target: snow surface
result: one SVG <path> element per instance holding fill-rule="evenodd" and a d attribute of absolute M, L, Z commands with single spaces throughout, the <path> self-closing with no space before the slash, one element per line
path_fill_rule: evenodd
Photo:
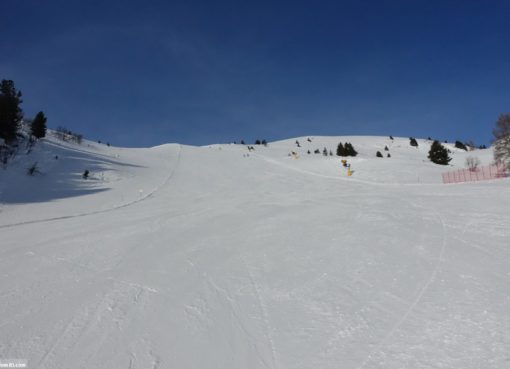
<path fill-rule="evenodd" d="M 295 147 L 296 138 L 255 147 L 254 153 L 239 145 L 185 146 L 172 144 L 149 149 L 122 149 L 85 141 L 80 145 L 60 142 L 51 137 L 38 143 L 30 155 L 20 155 L 0 173 L 0 358 L 27 358 L 29 368 L 355 368 L 510 368 L 510 179 L 455 185 L 441 185 L 441 172 L 463 167 L 466 156 L 476 156 L 486 165 L 492 160 L 491 149 L 466 153 L 449 146 L 454 153 L 451 167 L 432 165 L 426 157 L 431 142 L 419 139 L 419 148 L 410 147 L 408 138 L 364 137 L 324 137 L 298 138 L 302 148 Z M 313 154 L 314 149 L 335 149 L 339 141 L 353 143 L 360 156 L 348 159 L 355 173 L 348 178 L 339 158 Z M 27 177 L 25 169 L 37 161 L 40 174 Z M 386 155 L 385 144 L 393 157 L 375 158 L 377 149 Z M 91 179 L 80 178 L 85 169 L 90 170 Z M 288 155 L 292 150 L 298 154 L 298 160 Z"/>

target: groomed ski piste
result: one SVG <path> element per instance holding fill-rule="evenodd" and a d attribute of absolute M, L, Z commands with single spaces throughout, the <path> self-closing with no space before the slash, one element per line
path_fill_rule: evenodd
<path fill-rule="evenodd" d="M 28 368 L 180 368 L 350 369 L 401 368 L 501 369 L 510 367 L 510 179 L 446 185 L 441 183 L 442 172 L 462 168 L 467 156 L 477 156 L 483 165 L 492 162 L 492 149 L 465 152 L 447 144 L 453 158 L 449 166 L 434 165 L 426 158 L 431 142 L 418 139 L 418 148 L 409 146 L 409 138 L 369 137 L 302 137 L 260 145 L 250 152 L 245 145 L 223 144 L 200 147 L 171 144 L 145 149 L 118 148 L 84 140 L 80 145 L 59 141 L 50 134 L 27 155 L 19 153 L 0 173 L 0 359 L 28 359 Z M 347 159 L 353 174 L 349 177 L 338 156 L 322 156 L 323 147 L 335 153 L 338 142 L 351 142 L 360 155 Z M 28 167 L 37 161 L 38 174 L 26 176 Z M 90 171 L 88 180 L 81 177 L 85 169 Z M 375 157 L 378 150 L 386 157 Z"/>

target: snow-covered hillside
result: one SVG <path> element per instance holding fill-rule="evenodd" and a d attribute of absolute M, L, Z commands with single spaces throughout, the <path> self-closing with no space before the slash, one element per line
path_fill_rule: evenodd
<path fill-rule="evenodd" d="M 351 368 L 510 368 L 510 214 L 510 179 L 454 185 L 441 185 L 441 172 L 463 167 L 466 156 L 476 156 L 486 165 L 492 160 L 491 149 L 466 153 L 449 145 L 453 158 L 450 167 L 434 165 L 426 158 L 431 142 L 420 139 L 418 148 L 410 147 L 408 138 L 364 137 L 309 137 L 301 137 L 297 148 L 296 138 L 256 147 L 251 153 L 242 145 L 215 145 L 203 147 L 169 145 L 148 149 L 121 149 L 84 141 L 81 145 L 60 142 L 52 137 L 37 144 L 31 155 L 18 155 L 0 175 L 0 358 L 27 358 L 29 368 Z M 335 151 L 339 141 L 352 143 L 360 155 L 348 159 L 354 174 L 348 178 L 339 158 L 313 154 L 314 149 Z M 375 158 L 375 152 L 387 145 L 392 158 Z M 26 176 L 26 168 L 36 161 L 41 174 Z M 91 179 L 80 177 L 87 168 Z"/>
<path fill-rule="evenodd" d="M 136 202 L 150 195 L 169 180 L 176 165 L 180 148 L 176 145 L 165 145 L 148 149 L 127 149 L 113 147 L 85 140 L 81 145 L 56 139 L 51 130 L 49 137 L 35 145 L 30 154 L 25 154 L 26 150 L 20 149 L 20 153 L 7 165 L 7 170 L 0 170 L 0 197 L 1 225 L 31 222 L 43 219 L 68 217 L 113 209 Z M 33 164 L 37 164 L 37 171 L 32 178 L 27 176 L 27 171 Z M 86 169 L 90 174 L 86 181 L 82 177 Z"/>

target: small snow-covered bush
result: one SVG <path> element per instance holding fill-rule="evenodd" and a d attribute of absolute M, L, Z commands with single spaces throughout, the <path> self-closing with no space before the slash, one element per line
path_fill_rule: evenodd
<path fill-rule="evenodd" d="M 27 170 L 27 175 L 32 176 L 38 173 L 40 173 L 37 166 L 37 162 L 35 163 L 33 163 Z"/>
<path fill-rule="evenodd" d="M 467 157 L 465 163 L 467 168 L 471 171 L 476 171 L 479 165 L 480 165 L 480 161 L 477 157 L 473 157 L 469 156 L 471 157 Z"/>

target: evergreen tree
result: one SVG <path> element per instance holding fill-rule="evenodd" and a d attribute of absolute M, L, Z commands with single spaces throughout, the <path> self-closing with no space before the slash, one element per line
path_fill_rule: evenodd
<path fill-rule="evenodd" d="M 379 151 L 377 151 L 376 156 L 377 157 L 378 157 L 382 158 L 383 156 L 381 152 Z"/>
<path fill-rule="evenodd" d="M 357 152 L 354 148 L 352 144 L 348 142 L 346 142 L 345 145 L 346 156 L 357 156 L 358 153 Z"/>
<path fill-rule="evenodd" d="M 345 149 L 342 143 L 340 142 L 337 147 L 337 150 L 336 155 L 339 156 L 346 156 L 345 151 Z"/>
<path fill-rule="evenodd" d="M 328 156 L 328 150 L 324 147 L 323 151 L 323 155 L 326 156 Z"/>
<path fill-rule="evenodd" d="M 455 147 L 461 149 L 466 150 L 464 151 L 468 151 L 468 149 L 466 145 L 460 141 L 457 140 L 455 143 Z"/>
<path fill-rule="evenodd" d="M 19 105 L 22 103 L 21 97 L 22 95 L 20 91 L 16 91 L 13 80 L 2 80 L 0 84 L 0 138 L 4 139 L 8 142 L 15 139 L 21 121 L 23 117 L 22 111 Z"/>
<path fill-rule="evenodd" d="M 410 145 L 416 147 L 418 147 L 418 143 L 415 138 L 411 137 L 410 138 Z"/>
<path fill-rule="evenodd" d="M 434 163 L 442 165 L 447 165 L 451 160 L 451 159 L 448 154 L 448 150 L 440 143 L 437 140 L 432 143 L 431 148 L 429 152 L 428 158 Z"/>
<path fill-rule="evenodd" d="M 357 151 L 354 148 L 351 143 L 347 142 L 346 142 L 344 146 L 341 142 L 338 144 L 337 151 L 337 156 L 355 156 L 357 155 Z"/>
<path fill-rule="evenodd" d="M 38 113 L 34 119 L 31 124 L 31 132 L 34 137 L 39 138 L 45 137 L 46 133 L 46 123 L 47 119 L 42 111 Z"/>

